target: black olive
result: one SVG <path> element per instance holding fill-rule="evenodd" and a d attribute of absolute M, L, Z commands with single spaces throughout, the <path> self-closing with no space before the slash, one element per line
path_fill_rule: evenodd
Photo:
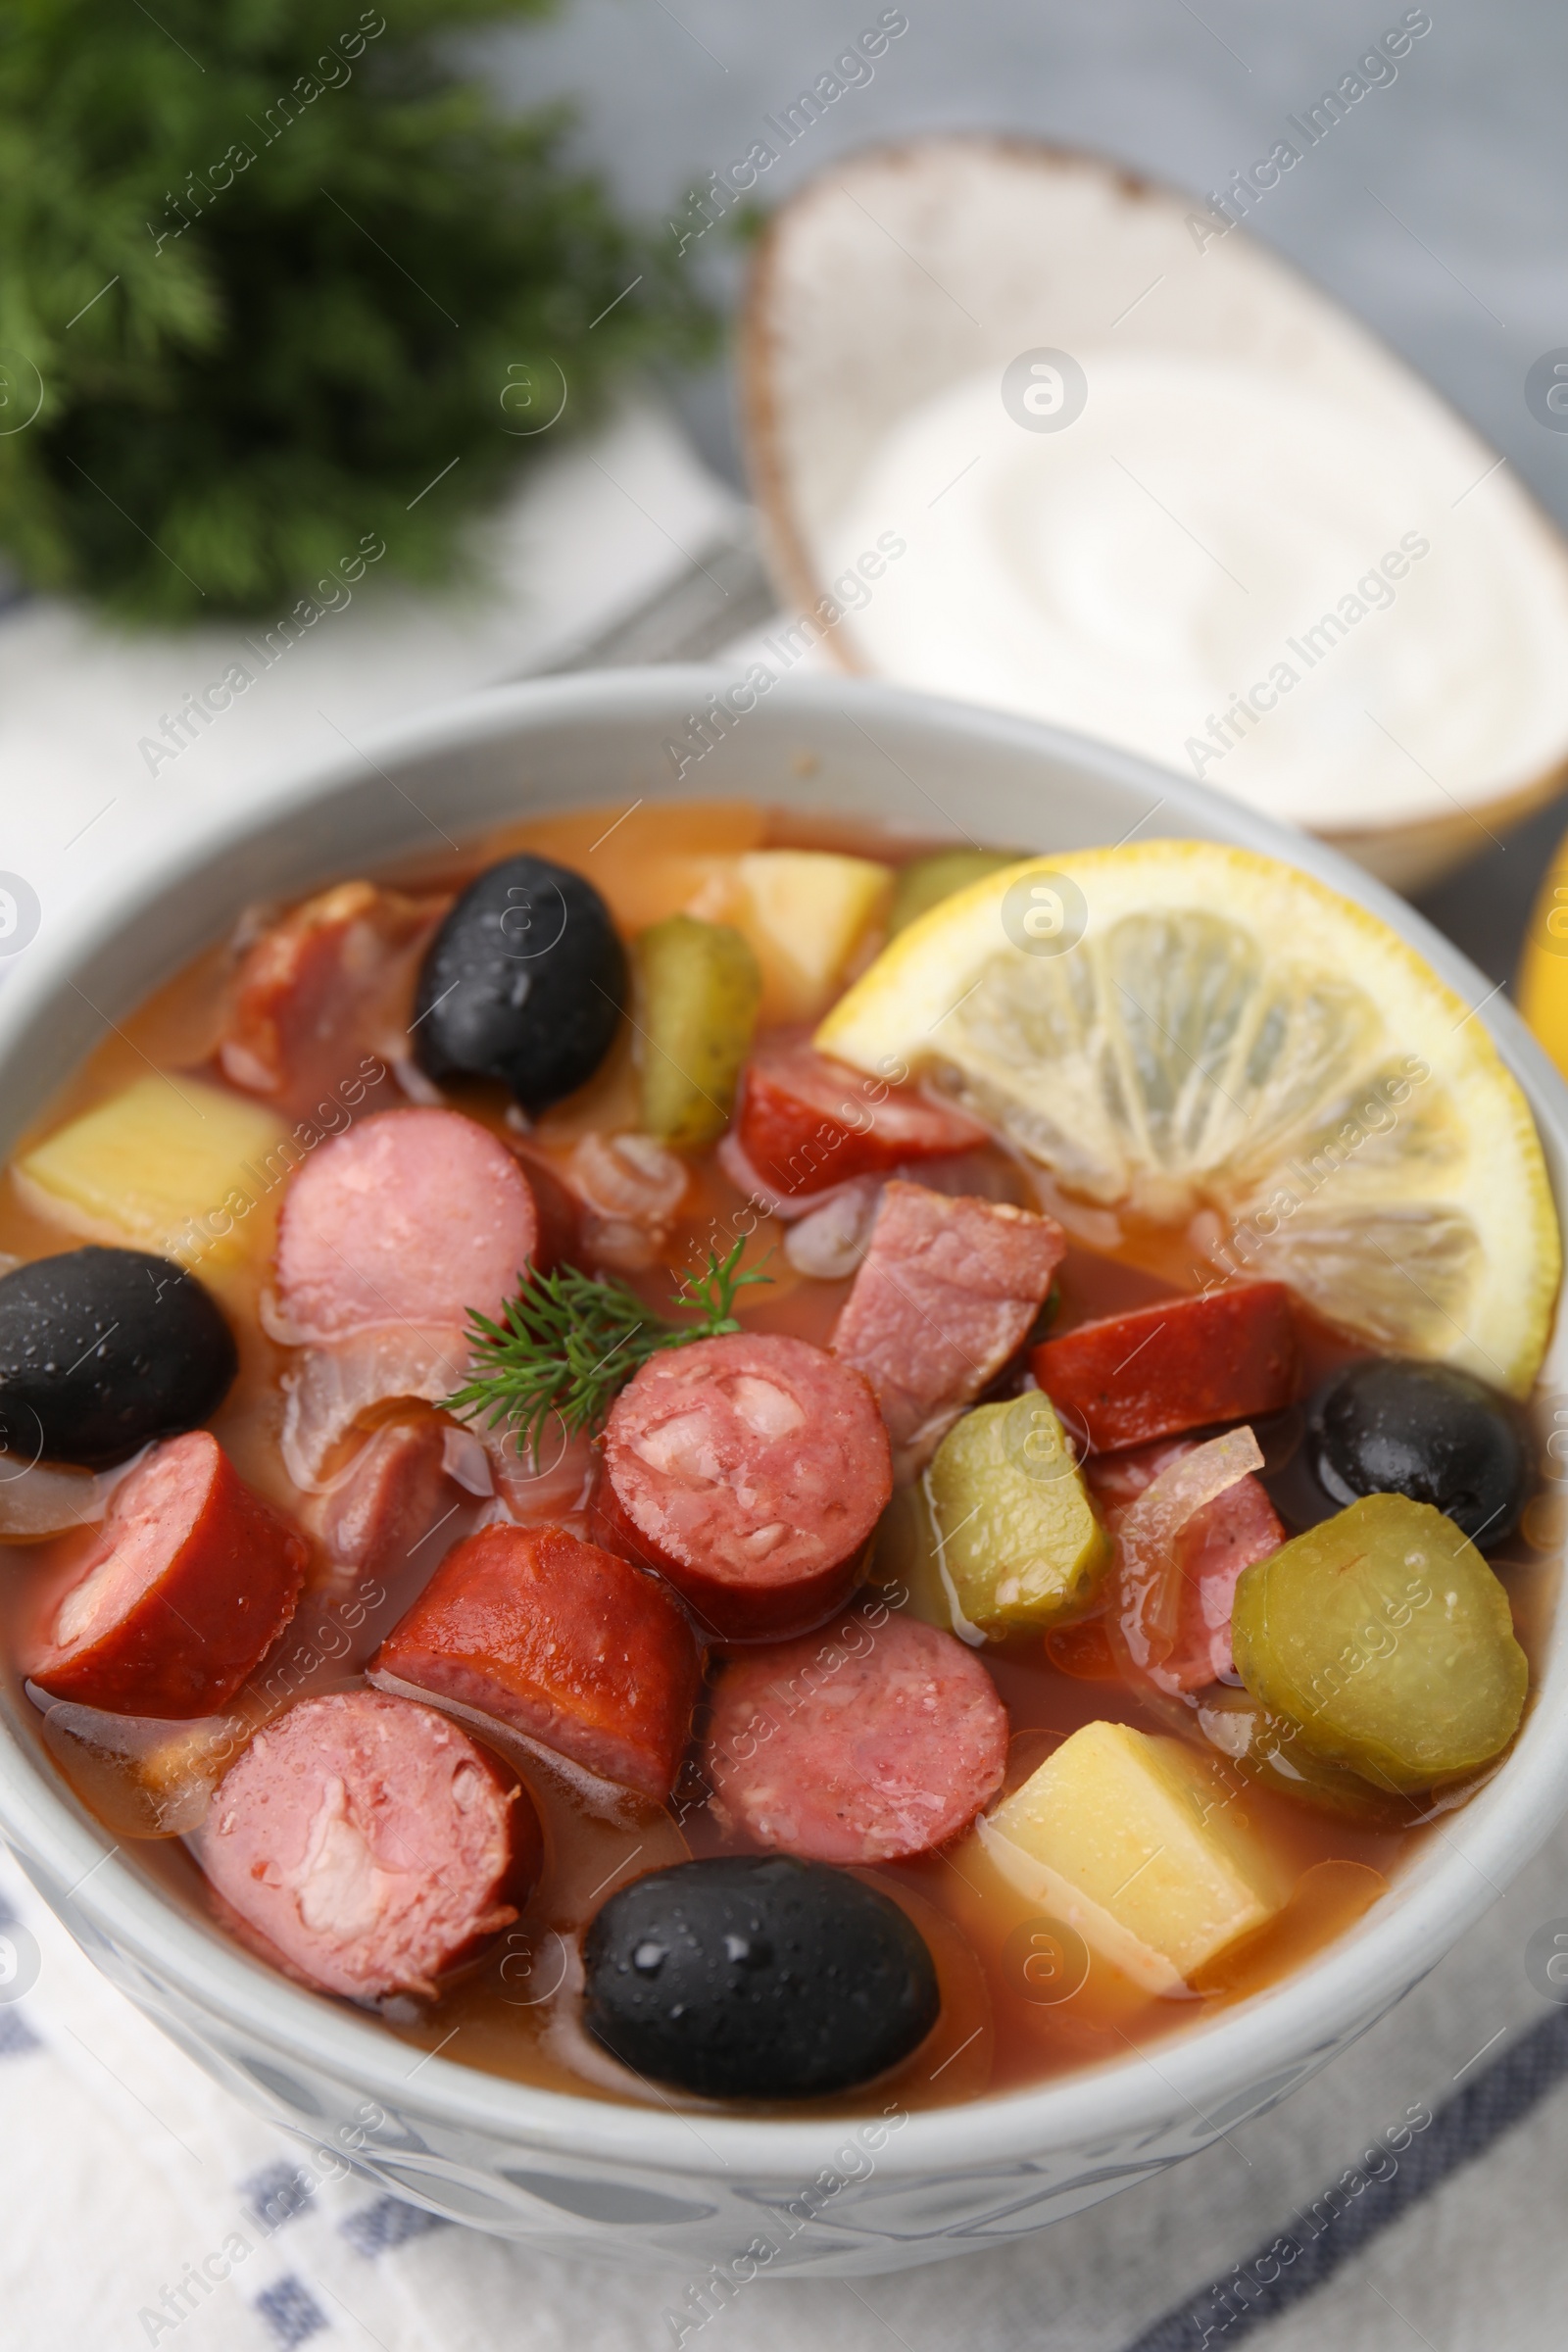
<path fill-rule="evenodd" d="M 928 1946 L 902 1909 L 888 1896 L 842 1871 L 782 1856 L 740 1855 L 697 1859 L 653 1873 L 617 1890 L 595 1917 L 585 1937 L 586 2026 L 603 2046 L 641 2075 L 710 2097 L 798 2098 L 843 2089 L 881 2073 L 915 2049 L 937 2020 L 941 1994 Z"/>
<path fill-rule="evenodd" d="M 165 1258 L 130 1250 L 88 1247 L 18 1266 L 0 1280 L 0 1439 L 8 1452 L 27 1463 L 40 1458 L 97 1469 L 120 1461 L 154 1440 L 201 1426 L 220 1405 L 238 1369 L 234 1339 L 217 1304 L 194 1276 Z"/>
<path fill-rule="evenodd" d="M 531 1116 L 582 1086 L 598 1069 L 614 1038 L 628 996 L 627 959 L 603 899 L 584 877 L 539 857 L 519 854 L 483 872 L 456 901 L 421 964 L 412 1035 L 416 1061 L 432 1080 L 462 1074 L 501 1078 Z"/>
<path fill-rule="evenodd" d="M 1510 1402 L 1467 1373 L 1445 1365 L 1373 1358 L 1353 1365 L 1316 1394 L 1308 1409 L 1304 1453 L 1313 1477 L 1335 1503 L 1344 1506 L 1374 1493 L 1397 1494 L 1434 1506 L 1450 1517 L 1466 1536 L 1491 1547 L 1510 1534 L 1527 1495 L 1534 1467 L 1519 1414 Z"/>

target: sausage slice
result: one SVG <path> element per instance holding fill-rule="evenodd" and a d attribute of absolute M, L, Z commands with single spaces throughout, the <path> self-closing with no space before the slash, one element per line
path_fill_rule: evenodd
<path fill-rule="evenodd" d="M 74 1581 L 52 1600 L 37 1639 L 23 1657 L 24 1672 L 53 1695 L 113 1712 L 155 1718 L 194 1718 L 221 1710 L 253 1671 L 292 1615 L 310 1553 L 304 1536 L 242 1481 L 211 1432 L 193 1431 L 157 1446 L 116 1491 L 107 1515 Z"/>
<path fill-rule="evenodd" d="M 440 1977 L 514 1919 L 539 1874 L 543 1840 L 532 1803 L 512 1775 L 461 1728 L 435 1710 L 376 1690 L 361 1690 L 300 1701 L 257 1737 L 217 1789 L 201 1843 L 202 1866 L 220 1902 L 297 1977 L 322 1989 L 367 2002 L 397 1992 L 434 1997 Z"/>
<path fill-rule="evenodd" d="M 1003 1786 L 1009 1735 L 1007 1714 L 984 1664 L 950 1634 L 917 1620 L 890 1616 L 879 1626 L 852 1617 L 825 1643 L 819 1636 L 768 1648 L 728 1664 L 717 1683 L 704 1763 L 719 1818 L 760 1844 L 834 1864 L 862 1864 L 911 1857 L 941 1845 L 967 1826 Z"/>
<path fill-rule="evenodd" d="M 413 1558 L 428 1568 L 442 1548 L 427 1542 L 462 1502 L 462 1494 L 448 1475 L 446 1442 L 450 1425 L 431 1412 L 386 1422 L 369 1437 L 345 1481 L 315 1500 L 307 1514 L 334 1565 L 373 1574 L 396 1573 Z"/>
<path fill-rule="evenodd" d="M 603 1442 L 607 1474 L 595 1505 L 607 1542 L 662 1572 L 683 1594 L 706 1633 L 717 1640 L 760 1640 L 794 1634 L 819 1623 L 844 1601 L 857 1580 L 864 1545 L 892 1492 L 888 1439 L 867 1382 L 809 1343 L 789 1336 L 738 1334 L 700 1342 L 656 1356 L 643 1365 L 613 1405 Z"/>
<path fill-rule="evenodd" d="M 687 1740 L 700 1679 L 700 1659 L 688 1623 L 670 1593 L 643 1571 L 558 1527 L 490 1526 L 452 1548 L 419 1598 L 387 1637 L 370 1669 L 496 1718 L 599 1776 L 662 1800 L 667 1795 Z"/>
<path fill-rule="evenodd" d="M 526 1177 L 506 1146 L 477 1122 L 446 1108 L 413 1107 L 378 1113 L 323 1144 L 290 1181 L 280 1219 L 276 1265 L 279 1305 L 288 1321 L 303 1339 L 330 1342 L 377 1325 L 462 1328 L 471 1308 L 495 1318 L 515 1290 L 539 1245 L 539 1220 Z"/>
<path fill-rule="evenodd" d="M 1095 1452 L 1119 1450 L 1210 1424 L 1256 1418 L 1284 1408 L 1294 1396 L 1298 1350 L 1288 1289 L 1279 1282 L 1262 1282 L 1199 1296 L 1178 1297 L 1127 1314 L 1089 1322 L 1033 1349 L 1030 1361 L 1036 1379 L 1059 1412 L 1077 1416 Z"/>
<path fill-rule="evenodd" d="M 930 1458 L 946 1432 L 1023 1344 L 1065 1250 L 1065 1234 L 1054 1220 L 1004 1202 L 969 1196 L 952 1196 L 897 1179 L 885 1189 L 866 1253 L 833 1334 L 834 1354 L 864 1373 L 875 1392 L 893 1443 L 895 1471 L 901 1481 L 914 1477 Z"/>
<path fill-rule="evenodd" d="M 911 1088 L 893 1088 L 802 1044 L 768 1047 L 754 1055 L 744 1071 L 734 1132 L 743 1158 L 765 1189 L 789 1200 L 809 1198 L 858 1175 L 887 1173 L 894 1167 L 922 1158 L 961 1153 L 989 1141 L 988 1131 L 961 1110 L 927 1099 Z"/>

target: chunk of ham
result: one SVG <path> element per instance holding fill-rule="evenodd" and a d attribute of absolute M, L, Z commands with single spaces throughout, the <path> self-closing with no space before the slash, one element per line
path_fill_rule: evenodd
<path fill-rule="evenodd" d="M 1066 1245 L 1056 1221 L 1008 1204 L 968 1196 L 951 1197 L 900 1179 L 887 1184 L 866 1253 L 833 1334 L 833 1354 L 864 1374 L 876 1395 L 893 1446 L 896 1478 L 906 1483 L 925 1465 L 946 1432 L 1022 1346 L 1044 1300 Z"/>
<path fill-rule="evenodd" d="M 1142 1661 L 1141 1668 L 1158 1689 L 1172 1694 L 1198 1690 L 1233 1674 L 1231 1618 L 1236 1583 L 1245 1568 L 1278 1550 L 1287 1536 L 1265 1489 L 1250 1471 L 1244 1472 L 1176 1526 L 1168 1539 L 1173 1607 L 1163 1654 Z M 1126 1452 L 1089 1458 L 1083 1470 L 1109 1533 L 1117 1539 L 1134 1504 L 1165 1474 L 1196 1453 L 1209 1451 L 1189 1440 L 1152 1445 Z M 1118 1559 L 1118 1574 L 1125 1582 L 1127 1562 Z"/>
<path fill-rule="evenodd" d="M 394 1060 L 400 1058 L 417 956 L 448 902 L 444 899 L 414 899 L 359 880 L 343 883 L 304 903 L 262 933 L 251 946 L 240 967 L 218 1061 L 229 1083 L 252 1093 L 300 1101 L 354 1077 L 366 1048 Z"/>

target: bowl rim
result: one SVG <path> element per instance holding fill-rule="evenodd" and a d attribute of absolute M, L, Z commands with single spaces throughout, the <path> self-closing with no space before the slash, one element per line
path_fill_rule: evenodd
<path fill-rule="evenodd" d="M 1436 1837 L 1446 1850 L 1421 1881 L 1383 1902 L 1296 1974 L 1162 2043 L 1028 2087 L 904 2115 L 876 2158 L 885 2179 L 957 2175 L 1146 2134 L 1152 2143 L 1190 2115 L 1196 2147 L 1291 2085 L 1393 2005 L 1486 1909 L 1568 1809 L 1568 1709 L 1536 1704 L 1505 1766 Z M 58 1890 L 52 1902 L 82 1941 L 108 1937 L 222 2026 L 400 2114 L 571 2157 L 694 2178 L 808 2181 L 880 2114 L 875 2082 L 865 2110 L 833 2118 L 735 2117 L 709 2108 L 647 2107 L 538 2087 L 431 2054 L 418 2059 L 376 2024 L 294 1984 L 181 1911 L 120 1856 L 120 1845 L 0 1723 L 0 1830 Z M 674 726 L 728 675 L 720 666 L 668 666 L 575 674 L 489 689 L 385 726 L 353 752 L 292 762 L 268 790 L 89 888 L 0 992 L 0 1060 L 45 1019 L 83 957 L 144 923 L 158 900 L 197 884 L 205 867 L 286 827 L 297 811 L 363 788 L 367 759 L 383 769 L 505 739 L 606 720 Z M 1568 1088 L 1519 1018 L 1477 970 L 1413 908 L 1332 849 L 1129 753 L 1034 720 L 876 682 L 825 676 L 779 679 L 760 708 L 763 731 L 781 718 L 842 725 L 846 709 L 919 728 L 957 751 L 976 740 L 1074 766 L 1088 779 L 1138 788 L 1198 833 L 1285 859 L 1381 916 L 1474 1007 L 1527 1097 L 1548 1154 L 1568 1170 Z M 1558 1606 L 1551 1657 L 1568 1654 L 1568 1622 Z M 1568 1200 L 1568 1173 L 1553 1188 Z"/>

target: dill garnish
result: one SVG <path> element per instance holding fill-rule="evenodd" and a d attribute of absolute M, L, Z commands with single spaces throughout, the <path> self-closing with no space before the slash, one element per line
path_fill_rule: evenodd
<path fill-rule="evenodd" d="M 546 1276 L 533 1275 L 508 1304 L 501 1324 L 470 1308 L 471 1378 L 445 1402 L 446 1409 L 466 1419 L 481 1418 L 489 1427 L 512 1424 L 519 1452 L 537 1449 L 541 1430 L 552 1413 L 559 1413 L 569 1436 L 600 1426 L 617 1390 L 655 1353 L 695 1341 L 737 1333 L 742 1327 L 732 1312 L 735 1294 L 742 1286 L 772 1280 L 760 1271 L 739 1271 L 745 1242 L 738 1239 L 724 1259 L 710 1247 L 706 1274 L 686 1280 L 672 1295 L 672 1304 L 700 1309 L 696 1322 L 676 1324 L 656 1313 L 625 1284 L 592 1278 L 570 1265 Z"/>

